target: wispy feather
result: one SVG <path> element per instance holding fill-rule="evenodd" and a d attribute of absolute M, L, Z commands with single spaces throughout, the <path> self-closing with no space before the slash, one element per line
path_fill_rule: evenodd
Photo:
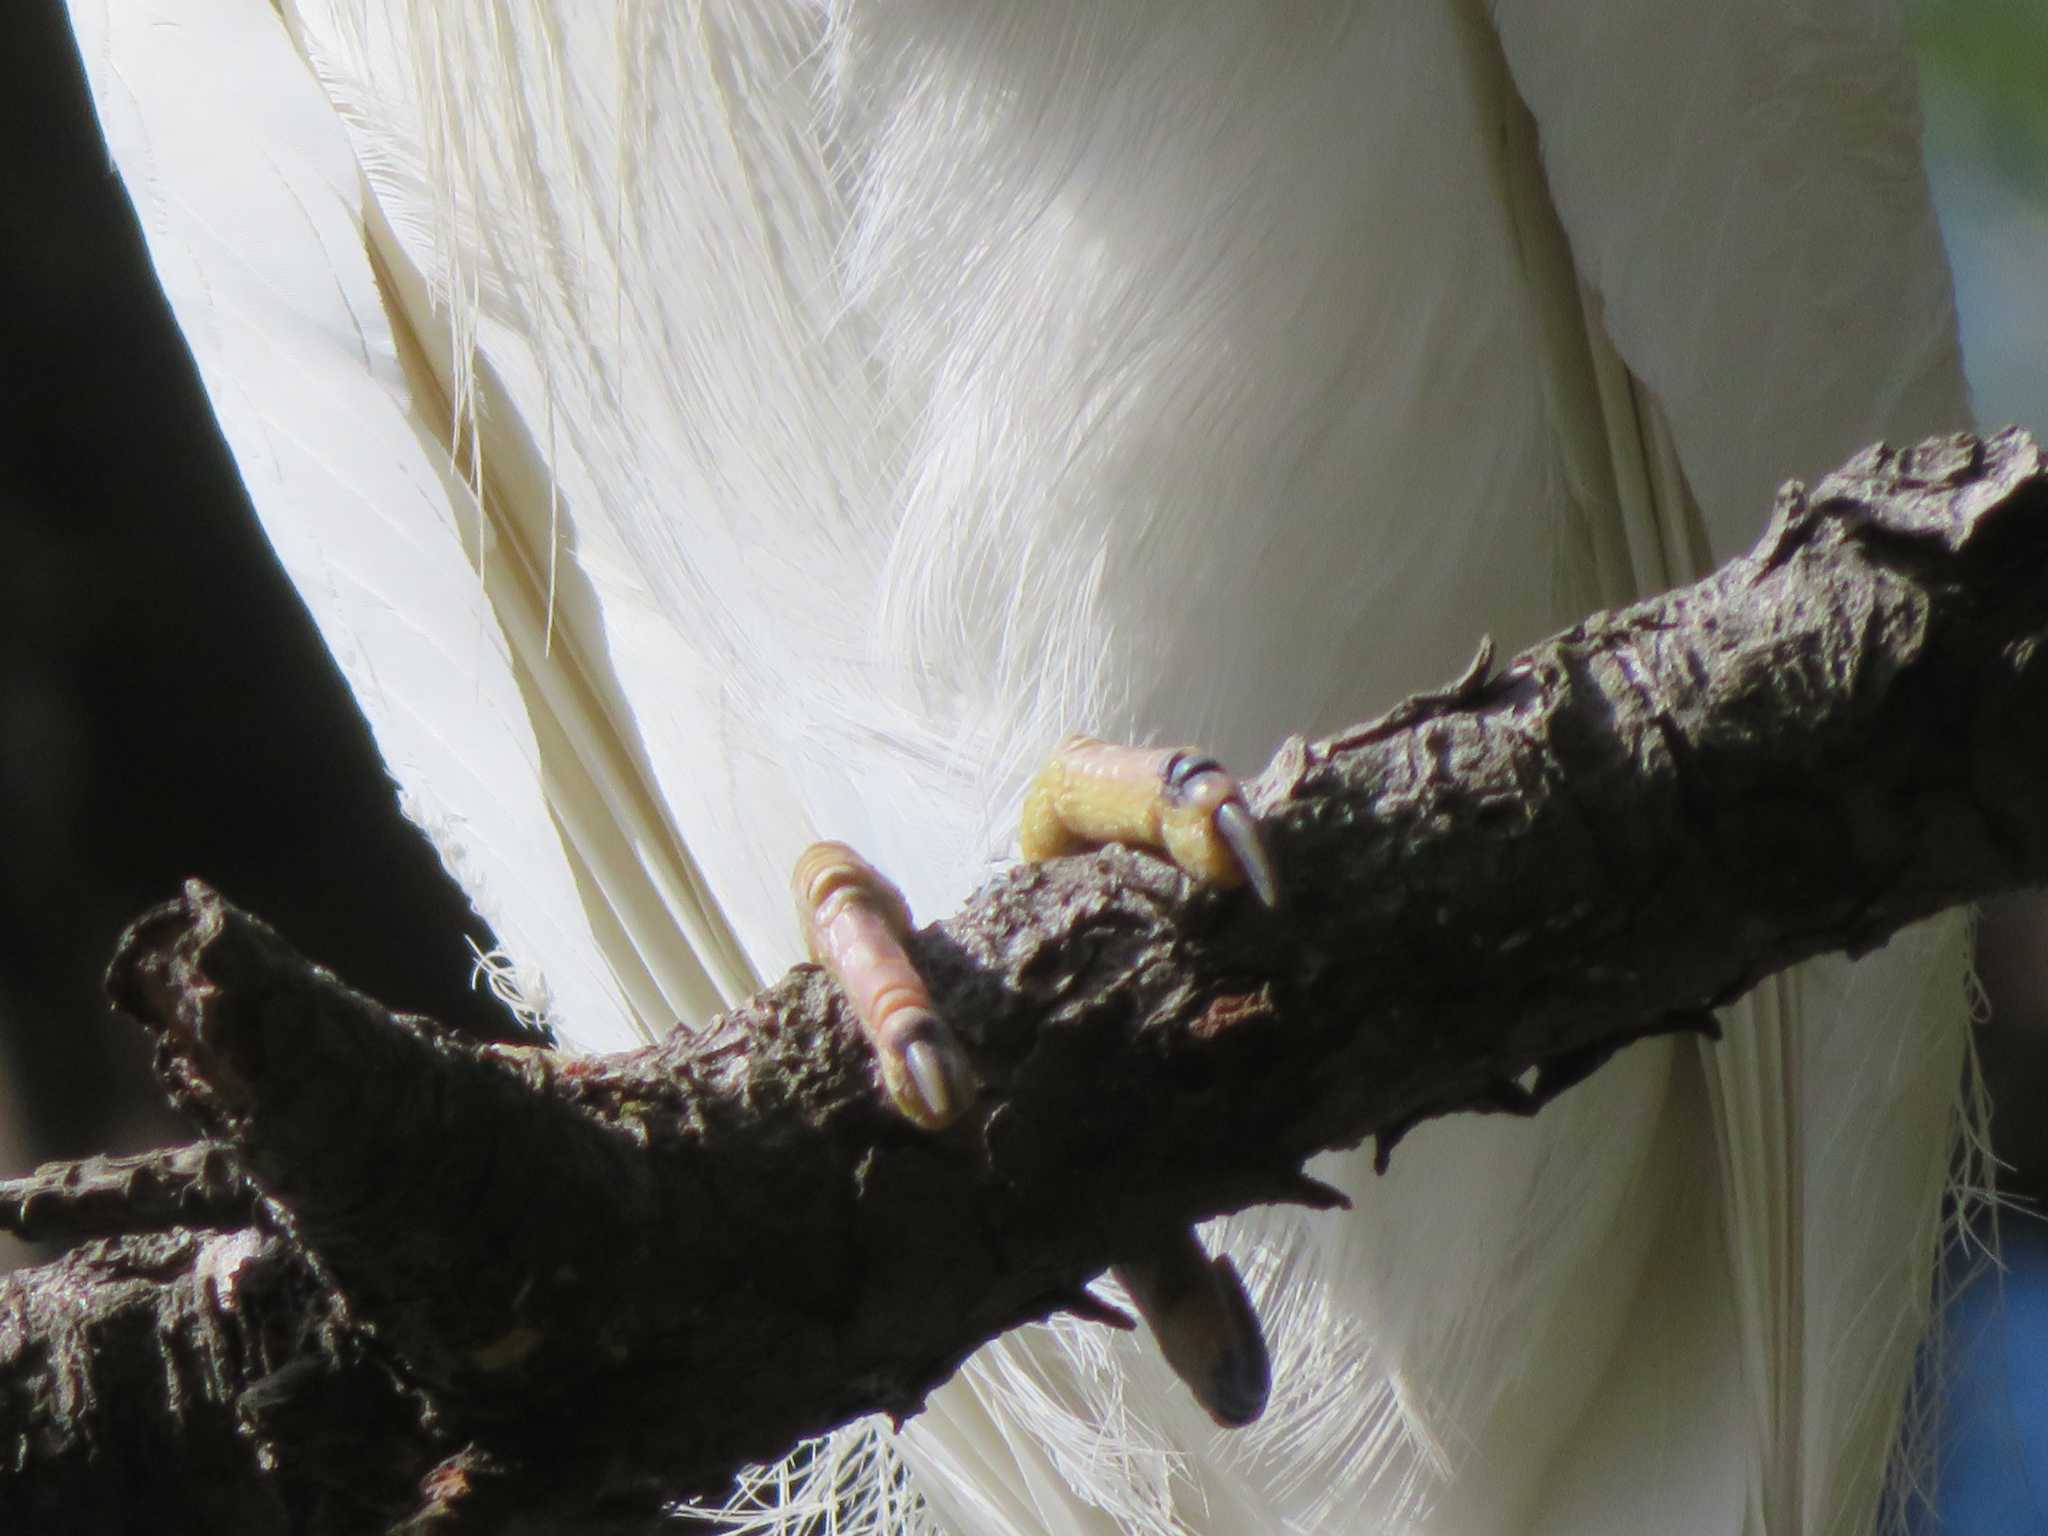
<path fill-rule="evenodd" d="M 99 106 L 164 280 L 265 523 L 368 713 L 407 805 L 499 933 L 490 971 L 577 1042 L 607 1048 L 703 1015 L 796 957 L 784 872 L 813 835 L 855 842 L 932 914 L 1003 856 L 1006 814 L 1032 758 L 1065 732 L 1198 741 L 1251 768 L 1287 733 L 1340 725 L 1454 673 L 1482 632 L 1511 647 L 1746 545 L 1775 481 L 1884 434 L 1913 439 L 1966 417 L 1946 277 L 1918 163 L 1912 81 L 1890 9 L 1857 1 L 1684 3 L 1243 5 L 1232 0 L 692 0 L 288 2 L 75 0 Z M 1729 1009 L 1722 1045 L 1640 1044 L 1531 1124 L 1439 1123 L 1416 1132 L 1383 1180 L 1348 1156 L 1317 1169 L 1358 1202 L 1350 1217 L 1247 1213 L 1223 1229 L 1273 1335 L 1277 1396 L 1258 1427 L 1221 1435 L 1139 1341 L 1057 1323 L 989 1345 L 899 1434 L 860 1424 L 751 1479 L 730 1517 L 741 1530 L 1858 1532 L 1920 1484 L 1930 1421 L 1910 1391 L 1963 1114 L 1964 925 L 1948 920 L 1865 960 L 1809 966 Z"/>

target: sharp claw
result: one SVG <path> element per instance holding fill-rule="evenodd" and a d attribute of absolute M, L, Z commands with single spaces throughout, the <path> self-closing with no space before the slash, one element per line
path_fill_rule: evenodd
<path fill-rule="evenodd" d="M 1234 798 L 1219 805 L 1213 813 L 1213 823 L 1218 835 L 1229 848 L 1259 900 L 1269 908 L 1276 908 L 1280 899 L 1277 875 L 1255 820 L 1243 802 Z"/>
<path fill-rule="evenodd" d="M 1238 1273 L 1228 1257 L 1209 1258 L 1190 1229 L 1142 1259 L 1118 1266 L 1116 1272 L 1149 1326 L 1167 1362 L 1218 1426 L 1237 1429 L 1258 1419 L 1268 1402 L 1271 1377 L 1270 1360 L 1258 1321 Z"/>
<path fill-rule="evenodd" d="M 1235 1336 L 1215 1364 L 1207 1393 L 1200 1394 L 1205 1409 L 1222 1428 L 1238 1428 L 1251 1424 L 1263 1414 L 1269 1398 L 1271 1383 L 1270 1360 L 1259 1324 L 1240 1276 L 1227 1256 L 1218 1256 L 1213 1260 L 1218 1285 L 1225 1307 L 1238 1319 Z"/>
<path fill-rule="evenodd" d="M 1279 905 L 1280 887 L 1275 867 L 1235 779 L 1213 759 L 1192 748 L 1123 748 L 1080 736 L 1066 740 L 1032 779 L 1020 817 L 1019 852 L 1028 860 L 1046 859 L 1110 843 L 1134 843 L 1161 851 L 1196 882 L 1227 889 L 1246 882 L 1268 908 Z"/>
<path fill-rule="evenodd" d="M 931 1006 L 930 994 L 904 946 L 912 918 L 900 892 L 852 849 L 840 843 L 820 842 L 808 848 L 796 863 L 792 884 L 809 954 L 835 977 L 845 991 L 879 1063 L 887 1096 L 900 1112 L 926 1129 L 941 1129 L 959 1116 L 976 1094 L 978 1083 L 959 1041 Z"/>
<path fill-rule="evenodd" d="M 909 1007 L 886 1020 L 875 1043 L 882 1060 L 884 1079 L 892 1098 L 903 1113 L 928 1130 L 942 1129 L 956 1119 L 974 1098 L 978 1084 L 961 1044 L 943 1020 L 929 1009 Z"/>
<path fill-rule="evenodd" d="M 960 1104 L 952 1074 L 937 1042 L 929 1038 L 921 1038 L 912 1041 L 904 1050 L 905 1064 L 924 1112 L 918 1119 L 940 1126 L 951 1122 L 959 1112 Z"/>

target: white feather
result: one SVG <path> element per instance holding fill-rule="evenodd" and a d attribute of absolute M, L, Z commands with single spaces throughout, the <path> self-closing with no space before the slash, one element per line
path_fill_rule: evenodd
<path fill-rule="evenodd" d="M 254 497 L 421 815 L 516 959 L 542 964 L 562 1028 L 593 1045 L 696 1016 L 796 955 L 783 871 L 814 834 L 849 837 L 931 911 L 954 902 L 999 855 L 1020 773 L 1062 731 L 1201 740 L 1249 768 L 1286 732 L 1338 725 L 1452 673 L 1483 631 L 1514 647 L 1596 606 L 1684 578 L 1748 540 L 1776 475 L 1965 419 L 1952 322 L 1896 21 L 1854 0 L 1730 10 L 1584 0 L 1560 19 L 1525 5 L 933 0 L 438 6 L 431 0 L 300 0 L 207 6 L 168 50 L 135 12 L 75 3 L 104 122 Z M 1532 1124 L 1436 1123 L 1410 1138 L 1387 1179 L 1326 1159 L 1360 1209 L 1347 1220 L 1254 1213 L 1226 1224 L 1274 1336 L 1278 1394 L 1255 1430 L 1219 1436 L 1142 1344 L 1069 1324 L 1026 1331 L 984 1349 L 894 1443 L 860 1425 L 815 1454 L 810 1497 L 838 1497 L 850 1525 L 988 1531 L 1867 1531 L 1886 1483 L 1915 1475 L 1905 1398 L 1928 1297 L 1962 1072 L 1962 925 L 1932 924 L 1864 964 L 1809 967 L 1732 1009 L 1723 1046 L 1638 1046 Z M 289 476 L 268 471 L 266 430 L 301 378 L 336 380 L 299 433 L 327 435 Z M 189 91 L 224 56 L 241 61 L 235 92 Z M 899 1450 L 927 1504 L 907 1511 L 892 1481 Z"/>
<path fill-rule="evenodd" d="M 253 502 L 265 512 L 272 542 L 366 712 L 409 815 L 426 831 L 502 941 L 520 955 L 548 955 L 547 992 L 556 1011 L 600 1031 L 619 1015 L 610 957 L 588 922 L 544 799 L 544 746 L 520 696 L 513 625 L 490 604 L 474 568 L 479 533 L 475 504 L 436 438 L 443 426 L 410 387 L 364 253 L 359 175 L 344 135 L 271 15 L 258 5 L 192 7 L 165 0 L 84 0 L 72 9 L 98 111 L 163 282 Z"/>

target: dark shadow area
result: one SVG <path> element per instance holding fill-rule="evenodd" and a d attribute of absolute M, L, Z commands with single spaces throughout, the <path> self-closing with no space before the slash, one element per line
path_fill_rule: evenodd
<path fill-rule="evenodd" d="M 133 213 L 99 139 L 62 3 L 32 0 L 9 13 L 0 141 L 14 148 L 0 194 L 0 1078 L 5 1080 L 8 1172 L 40 1159 L 143 1146 L 185 1135 L 150 1085 L 141 1036 L 109 1016 L 98 982 L 122 925 L 196 874 L 270 918 L 308 952 L 390 1003 L 490 1033 L 505 1029 L 503 1013 L 469 988 L 465 935 L 486 935 L 424 841 L 406 824 L 343 682 L 269 551 L 150 269 Z"/>

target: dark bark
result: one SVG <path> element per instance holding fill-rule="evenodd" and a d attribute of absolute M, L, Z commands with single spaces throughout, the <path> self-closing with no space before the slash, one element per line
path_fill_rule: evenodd
<path fill-rule="evenodd" d="M 1328 1202 L 1302 1160 L 1455 1109 L 1531 1112 L 1634 1039 L 1711 1025 L 1711 1010 L 1783 966 L 1829 950 L 1863 951 L 1920 916 L 2048 877 L 2048 457 L 2020 433 L 1867 452 L 1810 494 L 1788 487 L 1756 552 L 1691 587 L 1585 624 L 1329 741 L 1289 743 L 1250 790 L 1285 880 L 1284 909 L 1194 890 L 1154 859 L 1121 850 L 1010 872 L 916 940 L 916 956 L 985 1083 L 975 1109 L 944 1134 L 922 1134 L 887 1111 L 849 1015 L 819 971 L 805 966 L 701 1033 L 597 1060 L 475 1045 L 359 996 L 198 885 L 130 929 L 109 978 L 117 1003 L 153 1031 L 173 1097 L 247 1169 L 260 1204 L 215 1160 L 13 1190 L 20 1218 L 79 1231 L 130 1230 L 0 1285 L 0 1441 L 17 1469 L 0 1491 L 0 1523 L 23 1529 L 373 1530 L 411 1515 L 425 1528 L 635 1530 L 659 1504 L 862 1411 L 908 1414 L 982 1340 L 1063 1307 L 1091 1312 L 1086 1280 L 1193 1220 L 1263 1201 Z"/>

